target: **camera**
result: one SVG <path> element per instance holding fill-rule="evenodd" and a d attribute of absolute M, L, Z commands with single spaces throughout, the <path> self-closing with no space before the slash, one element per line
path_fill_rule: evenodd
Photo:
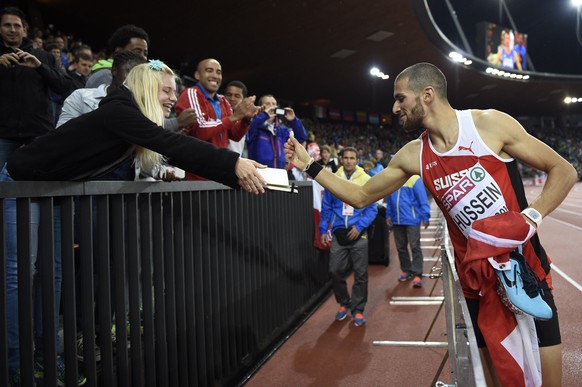
<path fill-rule="evenodd" d="M 285 109 L 283 108 L 276 108 L 275 110 L 275 114 L 278 116 L 284 116 L 285 114 Z"/>

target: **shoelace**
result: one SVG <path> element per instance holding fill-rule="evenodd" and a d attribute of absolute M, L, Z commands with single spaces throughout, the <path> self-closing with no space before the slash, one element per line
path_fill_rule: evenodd
<path fill-rule="evenodd" d="M 522 255 L 516 252 L 512 252 L 510 257 L 516 260 L 519 266 L 519 270 L 521 278 L 523 282 L 523 288 L 525 292 L 530 298 L 534 298 L 543 292 L 536 274 L 531 268 L 525 259 Z"/>

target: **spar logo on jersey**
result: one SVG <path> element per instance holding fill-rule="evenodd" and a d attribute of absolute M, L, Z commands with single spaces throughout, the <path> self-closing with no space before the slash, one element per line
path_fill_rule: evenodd
<path fill-rule="evenodd" d="M 433 182 L 434 187 L 437 192 L 444 189 L 447 189 L 453 186 L 468 174 L 469 169 L 465 169 L 467 170 L 463 170 L 435 179 Z"/>

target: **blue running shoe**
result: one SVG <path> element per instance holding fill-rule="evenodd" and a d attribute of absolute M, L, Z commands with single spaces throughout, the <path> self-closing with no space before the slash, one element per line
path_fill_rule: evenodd
<path fill-rule="evenodd" d="M 406 272 L 402 272 L 399 278 L 400 283 L 401 282 L 404 282 L 411 278 L 412 275 L 410 273 Z"/>
<path fill-rule="evenodd" d="M 354 316 L 354 325 L 357 326 L 362 326 L 366 324 L 366 321 L 362 313 L 361 312 L 357 312 Z"/>
<path fill-rule="evenodd" d="M 497 290 L 502 301 L 513 313 L 523 313 L 541 320 L 547 320 L 552 318 L 553 312 L 546 302 L 542 299 L 541 294 L 542 290 L 539 285 L 539 281 L 534 273 L 528 265 L 524 257 L 515 251 L 510 254 L 509 269 L 505 270 L 501 270 L 495 269 L 500 284 Z"/>
<path fill-rule="evenodd" d="M 341 306 L 336 314 L 336 320 L 341 321 L 345 319 L 347 315 L 347 309 L 345 306 Z"/>
<path fill-rule="evenodd" d="M 422 278 L 419 276 L 415 276 L 412 282 L 412 286 L 416 288 L 421 288 L 423 285 Z"/>

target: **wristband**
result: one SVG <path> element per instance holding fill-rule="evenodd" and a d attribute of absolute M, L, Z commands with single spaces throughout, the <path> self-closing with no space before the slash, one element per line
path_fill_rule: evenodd
<path fill-rule="evenodd" d="M 314 161 L 314 159 L 312 156 L 306 165 L 302 172 L 306 172 L 310 167 Z"/>
<path fill-rule="evenodd" d="M 314 162 L 310 162 L 303 172 L 305 172 L 313 179 L 315 179 L 318 174 L 320 173 L 323 168 L 323 166 L 319 164 Z"/>
<path fill-rule="evenodd" d="M 527 208 L 520 212 L 535 224 L 536 224 L 536 230 L 541 225 L 542 221 L 542 217 L 541 213 L 534 208 L 530 207 Z"/>

